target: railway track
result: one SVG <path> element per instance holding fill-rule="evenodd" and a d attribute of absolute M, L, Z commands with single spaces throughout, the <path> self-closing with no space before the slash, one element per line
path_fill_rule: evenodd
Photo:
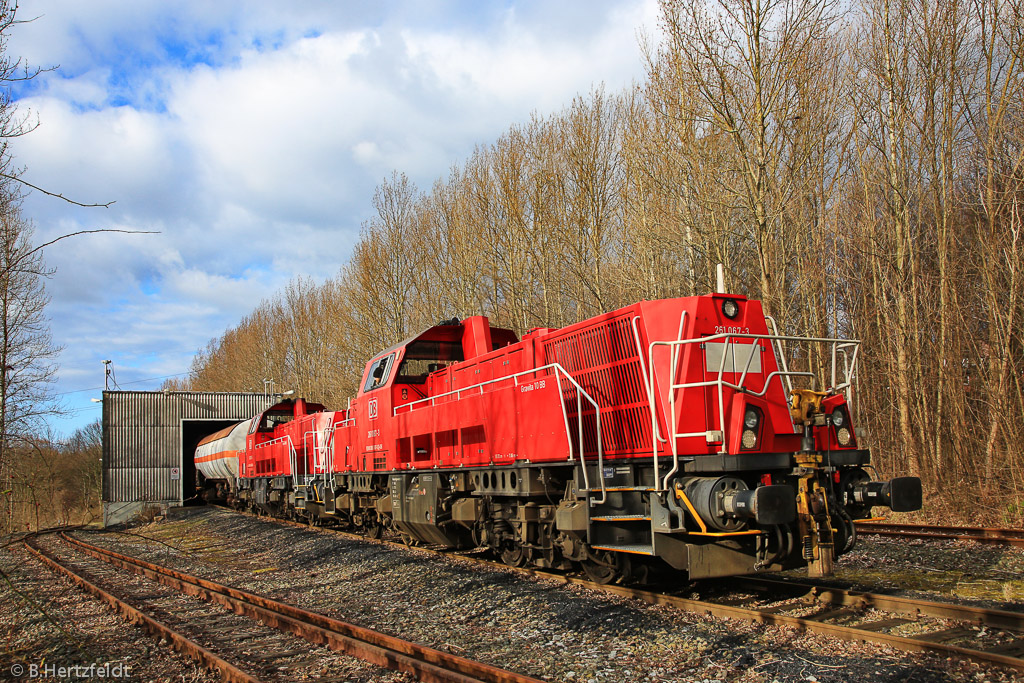
<path fill-rule="evenodd" d="M 307 680 L 311 671 L 320 674 L 330 653 L 316 652 L 305 641 L 347 654 L 378 666 L 406 672 L 427 683 L 542 683 L 541 681 L 410 642 L 116 552 L 61 534 L 58 549 L 43 547 L 37 539 L 25 539 L 24 546 L 49 567 L 61 573 L 129 619 L 171 643 L 173 647 L 221 673 L 225 680 L 240 682 Z"/>
<path fill-rule="evenodd" d="M 525 573 L 691 612 L 791 627 L 847 640 L 878 643 L 913 652 L 931 652 L 1024 670 L 1024 613 L 986 609 L 839 589 L 816 584 L 774 580 L 758 577 L 736 577 L 710 584 L 715 595 L 703 598 L 628 586 L 602 585 L 578 578 L 529 569 L 517 569 Z"/>
<path fill-rule="evenodd" d="M 459 553 L 462 560 L 568 584 L 572 584 L 653 604 L 669 606 L 683 611 L 792 627 L 845 640 L 877 643 L 912 652 L 928 652 L 1024 670 L 1024 612 L 998 610 L 849 590 L 815 583 L 757 577 L 732 577 L 718 581 L 701 582 L 696 590 L 707 593 L 706 597 L 688 597 L 686 593 L 618 585 L 602 585 L 578 577 L 534 569 L 510 567 L 498 561 Z M 354 540 L 406 548 L 406 543 L 385 539 L 371 539 L 344 531 L 328 529 Z M 309 525 L 300 522 L 256 516 L 276 523 L 304 527 Z M 421 546 L 415 549 L 449 556 L 453 553 Z"/>
<path fill-rule="evenodd" d="M 988 544 L 999 544 L 1024 547 L 1024 529 L 1011 529 L 953 526 L 915 525 L 878 522 L 862 522 L 855 525 L 859 534 L 928 539 L 955 540 L 968 540 Z"/>

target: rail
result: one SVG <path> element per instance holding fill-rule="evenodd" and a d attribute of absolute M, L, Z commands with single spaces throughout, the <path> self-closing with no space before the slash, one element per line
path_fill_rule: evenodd
<path fill-rule="evenodd" d="M 579 458 L 585 489 L 589 496 L 591 489 L 584 451 L 583 399 L 594 408 L 598 468 L 600 483 L 601 499 L 589 501 L 593 506 L 607 502 L 607 489 L 604 479 L 603 448 L 601 427 L 600 406 L 559 363 L 552 363 L 540 367 L 493 379 L 401 405 L 393 409 L 394 416 L 415 410 L 419 406 L 436 406 L 438 400 L 451 396 L 457 401 L 463 399 L 463 394 L 474 391 L 476 396 L 484 394 L 484 387 L 498 383 L 512 381 L 514 388 L 519 386 L 521 377 L 548 371 L 553 372 L 560 397 L 564 397 L 562 383 L 563 377 L 576 391 Z M 560 399 L 569 452 L 569 460 L 576 460 L 569 420 L 564 398 Z"/>
<path fill-rule="evenodd" d="M 313 471 L 304 473 L 304 485 L 308 487 L 311 482 L 319 475 L 324 475 L 324 491 L 333 486 L 334 464 L 334 451 L 337 429 L 355 425 L 355 419 L 351 417 L 351 399 L 349 399 L 348 408 L 344 411 L 345 419 L 336 422 L 321 429 L 315 429 L 307 430 L 303 435 L 302 443 L 304 452 L 310 450 L 313 455 Z M 326 494 L 324 494 L 318 502 L 326 504 Z M 307 448 L 307 443 L 311 443 L 311 448 Z"/>
<path fill-rule="evenodd" d="M 260 679 L 248 674 L 192 639 L 176 631 L 168 625 L 106 590 L 61 561 L 54 554 L 34 545 L 27 538 L 22 541 L 26 549 L 40 561 L 54 571 L 66 577 L 83 590 L 99 599 L 130 623 L 138 625 L 167 644 L 173 649 L 193 659 L 205 667 L 220 672 L 222 680 L 234 683 L 260 683 Z"/>
<path fill-rule="evenodd" d="M 656 440 L 666 444 L 668 440 L 661 435 L 656 413 L 653 388 L 650 381 L 647 368 L 644 363 L 644 354 L 639 332 L 638 323 L 641 316 L 637 315 L 632 317 L 631 324 L 638 356 L 638 360 L 641 366 L 641 373 L 643 377 L 647 397 L 652 421 L 652 428 L 653 434 Z M 657 471 L 657 450 L 655 447 L 655 471 Z M 686 311 L 684 311 L 681 318 L 685 318 Z"/>
<path fill-rule="evenodd" d="M 178 571 L 167 567 L 88 543 L 63 534 L 62 539 L 89 556 L 204 601 L 223 607 L 230 612 L 257 620 L 267 627 L 279 630 L 379 666 L 410 674 L 418 680 L 440 683 L 545 683 L 539 679 L 499 668 L 440 650 L 435 649 L 273 599 Z M 232 678 L 225 674 L 227 680 L 254 680 L 247 678 Z"/>
<path fill-rule="evenodd" d="M 352 417 L 351 398 L 349 398 L 347 407 L 344 412 L 345 418 L 324 429 L 323 440 L 327 443 L 324 447 L 326 452 L 325 456 L 329 465 L 328 475 L 333 476 L 334 451 L 338 429 L 345 428 L 355 425 L 356 420 Z"/>
<path fill-rule="evenodd" d="M 660 340 L 648 343 L 646 382 L 654 436 L 659 436 L 654 393 L 656 374 L 655 350 L 659 347 L 668 349 L 670 356 L 667 395 L 669 418 L 669 442 L 672 454 L 673 468 L 662 478 L 659 473 L 659 450 L 657 439 L 653 443 L 655 490 L 668 491 L 670 478 L 679 470 L 679 453 L 678 438 L 704 437 L 708 443 L 721 442 L 718 453 L 725 454 L 729 451 L 724 419 L 724 395 L 727 388 L 757 397 L 765 396 L 773 380 L 780 378 L 791 391 L 793 377 L 808 377 L 814 387 L 818 376 L 812 372 L 789 370 L 786 360 L 785 342 L 827 344 L 831 346 L 831 384 L 828 388 L 832 393 L 844 392 L 851 386 L 856 364 L 860 340 L 820 337 L 806 337 L 774 334 L 724 333 L 689 339 L 682 339 L 683 327 L 687 315 L 685 310 L 680 318 L 679 330 L 676 341 Z M 712 387 L 716 389 L 719 430 L 679 433 L 678 428 L 677 404 L 680 392 L 686 389 Z M 714 379 L 696 382 L 676 382 L 680 357 L 686 346 L 696 344 L 704 353 L 706 371 L 714 374 Z M 761 372 L 753 369 L 755 356 L 767 348 L 771 348 L 781 370 L 774 370 L 764 377 L 763 388 L 759 391 L 753 391 L 744 386 L 748 375 Z M 708 344 L 715 344 L 721 353 L 717 369 L 712 371 L 708 367 Z M 726 372 L 735 375 L 738 363 L 743 363 L 743 368 L 735 382 L 725 379 Z M 744 364 L 740 354 L 741 347 L 749 347 Z M 843 375 L 841 383 L 837 372 L 841 355 Z M 775 321 L 768 319 L 776 332 Z M 751 340 L 743 345 L 736 340 Z"/>
<path fill-rule="evenodd" d="M 355 418 L 351 417 L 351 412 L 352 408 L 351 403 L 351 398 L 348 398 L 347 405 L 345 412 L 345 419 L 335 423 L 334 428 L 332 429 L 336 430 L 340 427 L 346 427 L 355 424 Z"/>
<path fill-rule="evenodd" d="M 856 522 L 856 529 L 859 534 L 941 540 L 964 540 L 987 544 L 999 544 L 1024 547 L 1024 529 L 1002 528 L 992 528 L 961 526 L 910 524 L 901 524 L 891 523 L 881 518 L 877 520 L 862 520 Z"/>
<path fill-rule="evenodd" d="M 670 479 L 679 471 L 679 458 L 676 440 L 676 417 L 674 407 L 674 394 L 670 394 L 670 407 L 672 408 L 671 447 L 673 455 L 673 465 L 671 469 L 662 480 L 661 490 L 667 490 Z M 654 366 L 653 345 L 649 347 L 648 366 L 650 376 L 645 378 L 650 399 L 650 408 L 654 437 L 658 436 L 658 431 L 656 408 L 653 402 Z M 653 470 L 655 481 L 655 490 L 659 490 L 659 479 L 660 467 L 657 443 L 652 440 L 653 448 Z M 677 332 L 677 340 L 681 340 L 688 311 L 684 309 L 681 314 Z M 678 350 L 671 354 L 671 366 L 670 381 L 675 379 L 678 360 Z M 639 346 L 639 335 L 636 331 L 636 340 Z M 659 439 L 664 443 L 668 441 L 667 439 Z M 634 319 L 634 330 L 635 328 L 636 319 Z"/>
<path fill-rule="evenodd" d="M 721 601 L 715 597 L 717 580 L 707 580 L 710 598 L 690 599 L 649 587 L 597 583 L 565 573 L 554 573 L 548 569 L 510 567 L 494 560 L 468 555 L 458 555 L 460 561 L 488 567 L 500 566 L 505 571 L 561 583 L 581 586 L 597 591 L 698 614 L 710 615 L 798 629 L 855 642 L 872 642 L 911 652 L 931 652 L 1024 670 L 1021 647 L 1006 648 L 1018 653 L 1000 652 L 1005 646 L 993 645 L 992 638 L 1010 638 L 1022 645 L 1019 634 L 1024 628 L 1024 613 L 996 610 L 843 589 L 832 585 L 814 584 L 788 579 L 769 579 L 763 576 L 731 576 L 719 580 L 732 588 Z M 989 644 L 977 642 L 969 646 L 958 646 L 945 640 L 952 629 L 941 630 L 948 624 L 923 622 L 921 617 L 960 621 L 973 627 L 972 636 L 975 640 L 984 634 Z M 348 532 L 332 530 L 332 534 L 406 551 L 407 546 L 399 540 L 370 540 Z M 913 635 L 901 636 L 891 632 L 904 623 L 917 622 Z M 420 545 L 417 552 L 447 555 L 445 550 Z M 275 518 L 274 523 L 297 527 L 307 527 L 304 523 Z M 892 618 L 878 611 L 906 615 L 906 619 Z M 736 591 L 750 594 L 748 599 L 736 599 Z M 765 600 L 766 590 L 780 598 Z M 806 616 L 792 616 L 797 609 Z M 978 624 L 989 628 L 978 630 Z M 786 600 L 789 606 L 780 609 Z"/>

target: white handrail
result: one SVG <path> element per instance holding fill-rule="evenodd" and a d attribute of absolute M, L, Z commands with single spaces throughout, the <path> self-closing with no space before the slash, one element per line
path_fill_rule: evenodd
<path fill-rule="evenodd" d="M 677 438 L 697 436 L 698 433 L 677 434 L 676 396 L 679 390 L 690 388 L 717 387 L 718 412 L 722 436 L 719 453 L 728 453 L 724 407 L 724 389 L 728 388 L 762 398 L 775 377 L 785 378 L 787 386 L 792 390 L 792 377 L 802 376 L 811 377 L 813 387 L 818 377 L 812 372 L 790 371 L 785 359 L 782 342 L 787 341 L 830 344 L 832 359 L 830 391 L 837 393 L 850 388 L 855 369 L 860 340 L 820 337 L 804 337 L 778 334 L 774 319 L 767 318 L 777 334 L 723 333 L 702 337 L 651 342 L 648 346 L 648 384 L 652 389 L 649 393 L 652 415 L 652 432 L 657 435 L 656 413 L 653 403 L 653 387 L 656 378 L 654 357 L 656 346 L 669 348 L 669 377 L 666 397 L 670 414 L 670 445 L 673 457 L 673 468 L 661 481 L 661 490 L 667 490 L 669 479 L 679 470 Z M 776 370 L 765 376 L 763 388 L 757 392 L 750 391 L 743 385 L 751 369 L 755 352 L 752 348 L 737 383 L 725 381 L 726 363 L 730 356 L 729 343 L 738 339 L 751 339 L 750 347 L 765 348 L 758 342 L 767 341 L 776 353 L 782 370 Z M 723 340 L 725 345 L 715 379 L 707 381 L 680 383 L 675 382 L 679 356 L 685 344 L 699 344 L 706 351 L 706 343 Z M 656 440 L 653 444 L 653 456 L 657 489 L 659 473 L 658 445 Z M 844 375 L 842 384 L 837 382 L 838 357 L 842 354 Z"/>
<path fill-rule="evenodd" d="M 333 469 L 335 430 L 329 422 L 322 430 L 317 430 L 317 434 L 321 441 L 320 449 L 326 460 L 322 468 L 324 476 L 323 492 L 321 496 L 324 509 L 326 512 L 328 491 L 329 489 L 332 500 L 334 499 L 334 474 Z"/>
<path fill-rule="evenodd" d="M 773 350 L 775 351 L 777 360 L 784 372 L 788 372 L 788 364 L 785 355 L 785 350 L 780 341 L 773 341 Z M 771 316 L 765 316 L 765 319 L 771 324 L 774 335 L 778 337 L 778 327 L 775 319 Z M 793 387 L 791 378 L 786 377 L 787 388 L 792 391 Z"/>
<path fill-rule="evenodd" d="M 661 436 L 659 427 L 657 423 L 656 412 L 653 390 L 649 381 L 647 369 L 644 362 L 644 355 L 637 324 L 640 319 L 638 314 L 631 319 L 631 324 L 637 349 L 639 362 L 641 366 L 641 372 L 644 382 L 652 419 L 652 429 L 654 437 L 659 441 L 666 444 L 668 440 Z"/>
<path fill-rule="evenodd" d="M 328 469 L 332 464 L 334 430 L 329 426 L 322 429 L 311 429 L 306 431 L 303 436 L 303 447 L 305 448 L 307 440 L 311 441 L 313 454 L 314 458 L 313 475 L 320 474 L 328 474 Z"/>
<path fill-rule="evenodd" d="M 667 488 L 667 483 L 671 477 L 675 475 L 679 468 L 678 451 L 676 444 L 677 424 L 676 412 L 674 408 L 674 395 L 671 387 L 675 387 L 675 379 L 678 368 L 679 357 L 682 350 L 681 344 L 674 352 L 670 349 L 670 374 L 669 379 L 670 389 L 669 403 L 672 408 L 671 413 L 671 423 L 673 466 L 671 470 L 665 475 L 663 488 Z M 677 336 L 677 340 L 682 338 L 684 323 L 687 313 L 685 309 L 681 313 Z M 659 467 L 657 453 L 655 449 L 654 465 L 655 489 L 658 489 Z M 650 362 L 653 369 L 653 351 Z M 653 376 L 651 383 L 653 387 Z"/>
<path fill-rule="evenodd" d="M 347 407 L 345 413 L 345 419 L 339 422 L 335 423 L 334 430 L 336 430 L 340 426 L 347 426 L 355 423 L 355 418 L 351 417 L 351 398 L 349 398 Z"/>
<path fill-rule="evenodd" d="M 333 492 L 333 454 L 334 438 L 337 425 L 328 425 L 321 429 L 309 429 L 303 435 L 303 448 L 305 453 L 307 441 L 312 443 L 313 467 L 312 472 L 305 472 L 305 483 L 307 487 L 319 474 L 324 476 L 324 491 L 329 485 Z"/>
<path fill-rule="evenodd" d="M 577 393 L 577 414 L 580 464 L 583 474 L 585 490 L 590 491 L 590 484 L 584 455 L 582 402 L 584 398 L 594 408 L 598 463 L 602 496 L 600 500 L 591 503 L 602 504 L 607 501 L 607 488 L 604 481 L 603 454 L 603 446 L 601 428 L 600 406 L 558 362 L 546 365 L 478 383 L 470 386 L 454 390 L 397 406 L 393 410 L 393 415 L 397 416 L 402 409 L 411 413 L 415 406 L 422 404 L 436 405 L 436 400 L 455 395 L 455 401 L 461 400 L 464 392 L 479 390 L 478 395 L 482 395 L 484 386 L 512 380 L 514 388 L 520 385 L 519 378 L 525 375 L 533 375 L 547 371 L 553 371 L 560 398 L 562 396 L 561 375 L 570 382 Z M 567 411 L 566 411 L 564 398 L 561 402 L 570 460 L 575 460 Z"/>
<path fill-rule="evenodd" d="M 271 446 L 279 442 L 287 442 L 289 447 L 289 457 L 291 469 L 291 477 L 293 481 L 293 490 L 298 485 L 296 469 L 296 451 L 292 440 L 291 435 L 284 436 L 254 445 L 254 450 Z"/>
<path fill-rule="evenodd" d="M 307 442 L 312 434 L 313 438 L 312 441 L 313 461 L 313 470 L 311 474 L 316 475 L 317 473 L 318 461 L 320 456 L 318 452 L 316 440 L 316 430 L 307 430 L 303 435 L 302 443 L 304 451 L 308 451 Z"/>
<path fill-rule="evenodd" d="M 338 421 L 327 427 L 324 431 L 325 440 L 327 441 L 326 456 L 330 468 L 327 473 L 327 477 L 333 493 L 333 468 L 334 452 L 337 440 L 336 436 L 338 428 L 344 428 L 355 424 L 355 418 L 349 417 L 351 414 L 351 399 L 349 399 L 348 407 L 345 412 L 345 419 Z"/>

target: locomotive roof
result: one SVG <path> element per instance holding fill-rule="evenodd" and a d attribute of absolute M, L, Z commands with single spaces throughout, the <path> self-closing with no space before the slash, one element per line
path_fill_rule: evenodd
<path fill-rule="evenodd" d="M 427 328 L 415 335 L 411 336 L 396 344 L 371 356 L 370 361 L 376 360 L 393 352 L 406 347 L 413 342 L 421 340 L 432 341 L 442 341 L 461 342 L 463 338 L 465 323 L 467 319 L 457 322 L 445 321 L 439 324 Z M 511 331 L 492 326 L 487 322 L 492 331 L 500 330 Z"/>
<path fill-rule="evenodd" d="M 295 399 L 291 398 L 284 399 L 260 412 L 259 415 L 263 415 L 269 412 L 286 410 L 290 412 L 294 411 L 296 400 L 303 400 L 306 407 L 305 409 L 308 415 L 315 412 L 323 412 L 326 408 L 322 404 L 311 402 L 300 397 Z"/>

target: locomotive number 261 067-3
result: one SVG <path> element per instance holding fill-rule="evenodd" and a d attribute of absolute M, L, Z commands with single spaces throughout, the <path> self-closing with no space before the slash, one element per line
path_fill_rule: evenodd
<path fill-rule="evenodd" d="M 722 326 L 718 326 L 714 326 L 714 334 L 750 334 L 750 327 Z"/>

